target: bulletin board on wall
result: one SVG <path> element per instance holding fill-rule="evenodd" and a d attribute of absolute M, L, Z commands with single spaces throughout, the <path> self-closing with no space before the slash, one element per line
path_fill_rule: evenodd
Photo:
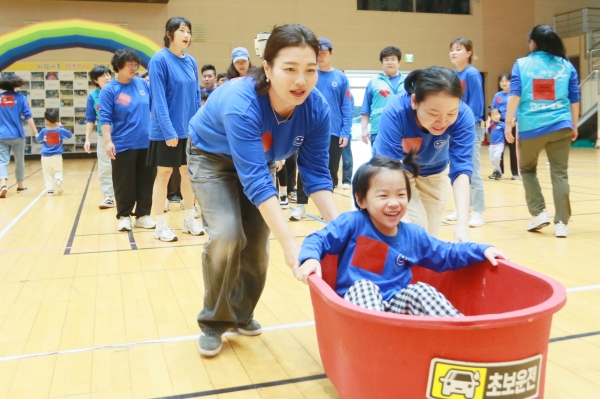
<path fill-rule="evenodd" d="M 63 127 L 73 134 L 72 138 L 63 140 L 63 153 L 85 153 L 84 148 L 86 128 L 86 109 L 88 94 L 96 88 L 88 73 L 94 66 L 101 65 L 111 68 L 109 63 L 93 62 L 17 62 L 2 72 L 2 76 L 9 74 L 15 74 L 27 82 L 24 86 L 16 90 L 26 96 L 27 96 L 35 125 L 39 132 L 45 125 L 44 112 L 51 107 L 59 110 L 59 120 Z M 41 154 L 42 144 L 35 143 L 31 130 L 23 119 L 22 122 L 26 136 L 25 155 Z M 92 152 L 96 151 L 98 138 L 96 125 L 90 137 L 91 148 Z"/>

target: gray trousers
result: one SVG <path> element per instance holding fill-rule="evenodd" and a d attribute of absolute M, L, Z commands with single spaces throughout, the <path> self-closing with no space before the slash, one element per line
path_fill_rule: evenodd
<path fill-rule="evenodd" d="M 8 179 L 8 171 L 7 167 L 10 162 L 10 157 L 11 149 L 14 156 L 15 162 L 15 175 L 17 183 L 22 183 L 24 180 L 24 158 L 25 138 L 10 138 L 8 139 L 0 139 L 0 179 Z"/>
<path fill-rule="evenodd" d="M 202 258 L 203 277 L 205 290 L 204 297 L 204 307 L 198 316 L 198 324 L 204 334 L 220 335 L 228 329 L 249 323 L 253 317 L 253 312 L 264 289 L 269 259 L 269 239 L 270 231 L 258 209 L 245 195 L 238 175 L 232 159 L 219 154 L 209 153 L 194 147 L 189 139 L 188 152 L 188 171 L 190 175 L 192 188 L 202 212 L 202 216 L 205 228 L 210 240 L 205 243 Z M 275 179 L 275 163 L 270 163 L 269 168 L 271 174 Z"/>

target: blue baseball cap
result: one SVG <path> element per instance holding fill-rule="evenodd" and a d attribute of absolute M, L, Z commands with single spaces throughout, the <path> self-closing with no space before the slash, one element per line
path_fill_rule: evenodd
<path fill-rule="evenodd" d="M 329 39 L 325 38 L 320 38 L 318 39 L 319 45 L 319 49 L 322 50 L 333 50 L 332 42 Z"/>
<path fill-rule="evenodd" d="M 248 50 L 242 47 L 236 47 L 232 52 L 232 62 L 235 63 L 236 61 L 244 59 L 245 60 L 249 60 L 249 54 Z"/>

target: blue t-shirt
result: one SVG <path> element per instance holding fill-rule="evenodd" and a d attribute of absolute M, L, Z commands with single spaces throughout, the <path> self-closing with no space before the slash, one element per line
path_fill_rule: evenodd
<path fill-rule="evenodd" d="M 32 117 L 31 111 L 27 101 L 27 97 L 19 93 L 12 91 L 7 91 L 0 94 L 0 139 L 25 138 L 25 133 L 20 119 L 22 115 L 26 121 Z"/>
<path fill-rule="evenodd" d="M 360 113 L 366 115 L 371 115 L 371 107 L 373 98 L 372 87 L 372 80 L 370 80 L 366 88 Z M 392 88 L 392 95 L 398 93 L 400 88 L 399 84 L 404 82 L 403 74 L 399 73 L 393 77 L 387 77 L 392 85 L 391 90 Z"/>
<path fill-rule="evenodd" d="M 62 144 L 64 139 L 72 137 L 72 133 L 68 130 L 61 127 L 56 128 L 58 129 L 50 129 L 46 128 L 42 129 L 36 137 L 34 142 L 43 142 L 42 150 L 40 155 L 47 157 L 55 155 L 62 155 L 63 151 Z"/>
<path fill-rule="evenodd" d="M 467 104 L 473 113 L 475 118 L 475 122 L 479 122 L 483 120 L 484 108 L 484 98 L 481 74 L 477 69 L 470 65 L 468 65 L 461 73 L 456 69 L 453 70 L 459 77 L 463 90 L 462 101 Z"/>
<path fill-rule="evenodd" d="M 365 279 L 375 283 L 380 289 L 383 299 L 388 301 L 401 290 L 410 284 L 412 277 L 411 266 L 420 266 L 439 272 L 458 269 L 485 260 L 484 252 L 491 245 L 479 244 L 469 242 L 453 243 L 442 241 L 429 235 L 423 228 L 415 224 L 400 222 L 398 226 L 398 233 L 394 236 L 387 236 L 379 232 L 373 224 L 367 212 L 358 210 L 344 213 L 320 230 L 311 234 L 304 240 L 299 256 L 299 260 L 301 264 L 308 259 L 322 260 L 326 254 L 339 256 L 335 290 L 342 298 L 351 286 L 358 280 Z"/>
<path fill-rule="evenodd" d="M 285 122 L 277 124 L 268 94 L 259 96 L 254 88 L 255 82 L 252 77 L 230 79 L 211 95 L 205 104 L 191 120 L 189 134 L 194 146 L 208 152 L 221 154 L 232 157 L 245 193 L 252 203 L 257 206 L 269 198 L 278 194 L 269 171 L 267 163 L 287 158 L 298 150 L 298 166 L 308 195 L 321 190 L 333 191 L 331 178 L 328 166 L 330 138 L 329 107 L 325 99 L 317 89 L 313 89 L 304 102 L 296 107 L 289 119 Z M 286 118 L 276 116 L 280 122 Z"/>
<path fill-rule="evenodd" d="M 353 110 L 349 85 L 349 82 L 344 73 L 334 68 L 332 71 L 324 71 L 318 70 L 318 81 L 316 85 L 317 88 L 325 98 L 330 108 L 330 131 L 331 135 L 339 137 L 349 138 L 352 126 L 352 116 Z"/>
<path fill-rule="evenodd" d="M 500 121 L 498 122 L 491 122 L 489 126 L 488 131 L 490 135 L 490 144 L 494 145 L 495 144 L 505 143 L 505 133 L 504 135 L 505 127 L 505 123 Z"/>
<path fill-rule="evenodd" d="M 402 160 L 412 148 L 417 148 L 417 162 L 420 168 L 419 174 L 424 177 L 440 173 L 450 164 L 450 171 L 449 175 L 452 183 L 461 173 L 471 177 L 473 170 L 472 156 L 475 137 L 475 124 L 472 112 L 468 106 L 461 101 L 459 106 L 457 119 L 454 124 L 450 125 L 442 135 L 434 135 L 428 132 L 424 132 L 417 124 L 415 113 L 411 106 L 410 93 L 403 93 L 392 98 L 385 107 L 380 122 L 380 131 L 374 146 L 376 153 L 397 160 Z M 407 164 L 407 170 L 412 171 Z"/>
<path fill-rule="evenodd" d="M 128 150 L 148 148 L 150 125 L 150 91 L 148 83 L 142 78 L 135 77 L 127 84 L 123 84 L 114 79 L 107 83 L 100 92 L 100 115 L 103 125 L 111 125 L 111 138 L 117 153 Z"/>
<path fill-rule="evenodd" d="M 189 121 L 193 117 L 200 107 L 200 90 L 197 63 L 188 53 L 182 58 L 177 56 L 165 48 L 153 55 L 149 63 L 148 69 L 151 83 L 150 88 L 152 96 L 151 108 L 152 114 L 151 120 L 150 141 L 164 141 L 176 138 L 183 139 L 188 137 L 187 133 Z"/>
<path fill-rule="evenodd" d="M 504 91 L 498 91 L 494 96 L 491 107 L 499 110 L 501 115 L 501 119 L 504 120 L 506 116 L 506 112 L 507 108 L 509 93 L 505 93 Z"/>
<path fill-rule="evenodd" d="M 102 136 L 101 125 L 102 125 L 100 117 L 100 108 L 99 104 L 100 98 L 100 89 L 96 88 L 88 95 L 86 107 L 86 123 L 96 123 L 97 127 L 97 132 L 99 136 Z"/>
<path fill-rule="evenodd" d="M 573 129 L 573 124 L 570 115 L 570 109 L 565 109 L 564 112 L 569 114 L 568 120 L 564 120 L 535 128 L 526 130 L 521 130 L 522 126 L 520 126 L 519 139 L 528 139 L 537 137 L 563 129 Z M 571 104 L 580 102 L 580 96 L 578 75 L 573 65 L 569 63 L 570 67 L 567 93 L 568 101 Z M 517 60 L 514 65 L 512 71 L 510 91 L 509 95 L 523 97 L 522 88 L 522 81 L 520 68 Z M 552 56 L 542 51 L 537 51 L 527 56 L 554 61 L 554 58 L 561 58 Z M 537 71 L 538 75 L 524 78 L 530 80 L 540 77 L 547 77 L 547 70 Z M 523 101 L 521 101 L 520 106 L 522 105 Z"/>

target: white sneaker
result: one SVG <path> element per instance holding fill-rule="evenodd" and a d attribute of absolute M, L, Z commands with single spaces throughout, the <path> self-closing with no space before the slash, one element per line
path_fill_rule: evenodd
<path fill-rule="evenodd" d="M 117 231 L 130 231 L 131 229 L 131 222 L 130 217 L 121 217 L 119 220 Z"/>
<path fill-rule="evenodd" d="M 292 213 L 289 218 L 291 220 L 300 221 L 301 219 L 306 217 L 306 214 L 305 205 L 302 204 L 298 204 L 295 209 Z"/>
<path fill-rule="evenodd" d="M 65 191 L 64 190 L 61 179 L 56 179 L 55 183 L 54 192 L 57 195 L 63 195 L 61 194 Z"/>
<path fill-rule="evenodd" d="M 289 201 L 287 195 L 282 195 L 284 196 L 280 196 L 280 207 L 283 209 L 288 209 L 289 207 Z"/>
<path fill-rule="evenodd" d="M 470 212 L 469 226 L 474 228 L 483 226 L 485 223 L 483 216 L 481 213 L 474 212 Z"/>
<path fill-rule="evenodd" d="M 555 237 L 564 238 L 566 238 L 568 235 L 568 227 L 560 221 L 559 222 L 555 224 Z"/>
<path fill-rule="evenodd" d="M 165 224 L 160 226 L 157 225 L 155 231 L 154 238 L 164 242 L 171 242 L 176 241 L 179 239 L 178 238 L 168 226 L 168 225 Z"/>
<path fill-rule="evenodd" d="M 114 208 L 115 207 L 115 203 L 111 197 L 107 197 L 99 204 L 99 208 L 102 209 Z"/>
<path fill-rule="evenodd" d="M 342 189 L 347 190 L 351 189 L 351 184 L 345 183 L 343 184 L 342 185 Z"/>
<path fill-rule="evenodd" d="M 550 223 L 546 210 L 544 210 L 538 215 L 533 217 L 530 221 L 527 227 L 527 231 L 535 231 L 539 230 L 544 227 L 549 225 Z"/>
<path fill-rule="evenodd" d="M 457 221 L 457 211 L 455 211 L 450 214 L 446 215 L 446 219 L 449 221 Z"/>
<path fill-rule="evenodd" d="M 196 219 L 200 218 L 200 215 L 198 211 L 196 206 L 194 206 L 194 218 Z"/>
<path fill-rule="evenodd" d="M 168 212 L 169 210 L 169 200 L 167 199 L 166 198 L 164 208 L 164 212 Z"/>
<path fill-rule="evenodd" d="M 134 227 L 144 228 L 147 229 L 151 229 L 155 228 L 156 224 L 156 222 L 152 220 L 150 216 L 146 215 L 141 217 L 137 217 L 135 223 L 134 222 Z"/>
<path fill-rule="evenodd" d="M 197 236 L 203 235 L 206 233 L 205 232 L 201 225 L 193 218 L 185 218 L 184 221 L 182 228 L 182 232 L 184 233 L 188 233 L 192 235 Z"/>

